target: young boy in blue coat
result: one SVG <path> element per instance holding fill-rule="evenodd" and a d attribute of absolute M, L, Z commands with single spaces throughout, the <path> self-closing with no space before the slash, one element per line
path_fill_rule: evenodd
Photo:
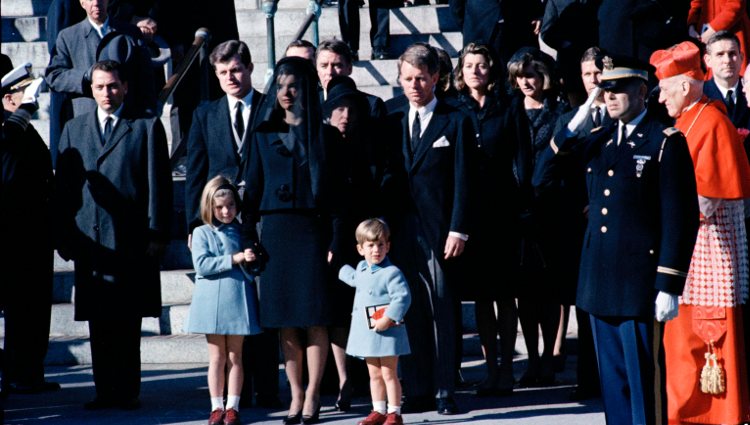
<path fill-rule="evenodd" d="M 356 289 L 353 307 L 351 324 L 346 353 L 353 356 L 365 358 L 370 378 L 373 411 L 357 425 L 402 425 L 401 408 L 401 387 L 397 374 L 398 356 L 411 353 L 406 330 L 401 324 L 411 301 L 411 297 L 406 279 L 400 270 L 390 262 L 386 256 L 390 248 L 390 231 L 386 223 L 379 219 L 368 219 L 359 224 L 356 230 L 357 250 L 365 259 L 359 263 L 355 269 L 348 265 L 344 265 L 339 272 L 339 279 Z M 386 395 L 388 404 L 386 409 Z"/>

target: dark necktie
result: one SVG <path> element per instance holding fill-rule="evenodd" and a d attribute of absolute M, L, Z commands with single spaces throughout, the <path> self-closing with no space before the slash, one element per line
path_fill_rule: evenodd
<path fill-rule="evenodd" d="M 243 109 L 243 105 L 241 101 L 238 101 L 236 104 L 235 118 L 234 127 L 237 133 L 240 143 L 242 142 L 244 134 L 244 122 L 242 114 Z"/>
<path fill-rule="evenodd" d="M 111 116 L 107 116 L 105 119 L 104 132 L 102 142 L 103 146 L 104 145 L 108 142 L 111 136 L 112 132 L 112 122 L 113 120 Z"/>
<path fill-rule="evenodd" d="M 619 138 L 618 146 L 620 146 L 624 145 L 625 142 L 627 137 L 627 130 L 626 125 L 622 124 L 621 127 L 620 140 Z"/>
<path fill-rule="evenodd" d="M 595 107 L 594 108 L 593 121 L 594 127 L 600 127 L 602 119 L 601 114 L 601 108 L 597 106 Z"/>
<path fill-rule="evenodd" d="M 725 104 L 727 108 L 728 115 L 732 117 L 735 105 L 735 103 L 733 97 L 733 90 L 728 90 L 725 99 Z"/>
<path fill-rule="evenodd" d="M 420 113 L 416 112 L 412 125 L 411 138 L 411 145 L 412 153 L 416 152 L 417 146 L 419 145 L 421 134 L 421 124 L 419 114 Z"/>

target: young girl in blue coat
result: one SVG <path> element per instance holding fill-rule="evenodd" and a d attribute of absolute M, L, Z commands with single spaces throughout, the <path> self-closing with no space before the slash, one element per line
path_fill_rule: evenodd
<path fill-rule="evenodd" d="M 397 374 L 398 356 L 411 353 L 406 330 L 401 324 L 411 301 L 410 292 L 405 278 L 401 271 L 389 261 L 386 255 L 390 248 L 390 232 L 386 223 L 379 219 L 368 219 L 359 224 L 355 232 L 358 253 L 366 259 L 359 263 L 355 269 L 348 265 L 343 266 L 339 273 L 339 279 L 356 289 L 346 353 L 353 356 L 365 358 L 370 378 L 373 411 L 357 425 L 402 425 L 401 410 L 401 387 Z"/>
<path fill-rule="evenodd" d="M 240 235 L 240 226 L 237 219 L 239 195 L 236 188 L 224 177 L 218 176 L 208 182 L 202 193 L 200 210 L 201 218 L 205 224 L 194 229 L 192 236 L 192 257 L 196 275 L 195 285 L 186 331 L 206 334 L 209 355 L 208 384 L 212 407 L 208 425 L 239 425 L 239 402 L 243 381 L 242 349 L 244 336 L 261 333 L 257 313 L 258 309 L 254 279 L 245 269 L 246 264 L 256 261 L 255 253 L 249 249 L 244 249 Z M 223 402 L 225 379 L 228 387 L 226 407 Z"/>

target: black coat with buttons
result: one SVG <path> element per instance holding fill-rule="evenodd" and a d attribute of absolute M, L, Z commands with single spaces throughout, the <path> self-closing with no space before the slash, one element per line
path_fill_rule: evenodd
<path fill-rule="evenodd" d="M 616 121 L 585 138 L 567 137 L 564 129 L 553 138 L 557 153 L 551 148 L 545 152 L 535 177 L 535 184 L 542 185 L 547 181 L 558 179 L 574 164 L 583 167 L 586 177 L 589 204 L 588 223 L 583 245 L 576 305 L 596 316 L 649 318 L 654 316 L 654 302 L 658 290 L 677 295 L 682 293 L 697 233 L 699 213 L 693 165 L 684 136 L 677 130 L 663 126 L 647 115 L 635 128 L 627 140 L 618 146 L 616 139 Z"/>

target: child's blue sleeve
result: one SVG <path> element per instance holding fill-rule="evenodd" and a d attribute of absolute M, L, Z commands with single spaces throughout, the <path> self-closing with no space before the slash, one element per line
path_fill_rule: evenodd
<path fill-rule="evenodd" d="M 402 322 L 411 302 L 411 297 L 408 284 L 402 272 L 398 271 L 388 277 L 387 288 L 390 300 L 390 302 L 385 312 L 385 316 L 396 322 Z"/>
<path fill-rule="evenodd" d="M 211 252 L 208 238 L 212 236 L 207 232 L 211 232 L 203 227 L 199 227 L 193 230 L 192 247 L 192 256 L 194 268 L 196 272 L 199 276 L 206 277 L 228 271 L 232 269 L 232 254 L 223 254 L 217 255 L 217 253 Z"/>
<path fill-rule="evenodd" d="M 356 272 L 354 268 L 347 264 L 347 265 L 342 266 L 339 272 L 339 279 L 343 282 L 350 286 L 355 287 L 355 276 Z"/>

